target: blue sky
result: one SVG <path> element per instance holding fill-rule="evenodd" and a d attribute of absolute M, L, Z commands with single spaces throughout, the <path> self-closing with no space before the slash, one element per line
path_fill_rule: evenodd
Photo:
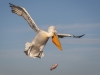
<path fill-rule="evenodd" d="M 100 0 L 48 0 L 50 1 L 44 0 L 22 0 L 24 1 L 18 0 L 1 0 L 0 3 L 0 30 L 0 75 L 100 75 L 100 25 Z M 38 26 L 38 27 L 42 29 L 47 30 L 50 25 L 55 25 L 58 32 L 59 33 L 67 33 L 75 35 L 87 34 L 85 36 L 79 39 L 72 38 L 68 37 L 61 39 L 60 39 L 63 49 L 63 51 L 59 51 L 51 41 L 51 37 L 49 40 L 44 49 L 44 52 L 45 56 L 41 59 L 35 59 L 27 57 L 24 53 L 25 45 L 26 42 L 31 42 L 35 36 L 36 34 L 30 27 L 26 21 L 21 17 L 12 13 L 11 12 L 11 8 L 9 7 L 9 3 L 10 3 L 21 6 L 27 9 L 27 10 Z M 56 63 L 58 64 L 58 68 L 52 71 L 49 70 L 51 66 Z"/>

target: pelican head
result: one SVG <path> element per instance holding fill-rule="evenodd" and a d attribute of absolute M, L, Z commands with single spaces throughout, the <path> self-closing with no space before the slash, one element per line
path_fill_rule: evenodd
<path fill-rule="evenodd" d="M 55 32 L 56 34 L 57 32 L 55 26 L 50 26 L 48 29 L 48 33 L 51 35 L 49 36 L 53 36 Z"/>
<path fill-rule="evenodd" d="M 48 32 L 49 34 L 51 38 L 52 36 L 52 41 L 56 46 L 58 49 L 62 50 L 62 49 L 59 38 L 58 37 L 57 32 L 55 26 L 51 26 L 48 28 Z"/>

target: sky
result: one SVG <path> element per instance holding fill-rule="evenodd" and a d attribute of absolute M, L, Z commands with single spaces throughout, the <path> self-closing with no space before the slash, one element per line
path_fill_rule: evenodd
<path fill-rule="evenodd" d="M 18 0 L 0 0 L 0 75 L 100 75 L 100 0 L 47 0 L 22 0 L 24 1 Z M 55 45 L 51 42 L 51 37 L 49 40 L 44 49 L 44 53 L 45 55 L 42 59 L 36 58 L 36 59 L 26 56 L 24 52 L 25 48 L 25 43 L 27 42 L 31 42 L 34 38 L 36 34 L 30 27 L 26 21 L 21 17 L 11 12 L 11 8 L 9 7 L 9 3 L 24 7 L 29 13 L 39 28 L 47 31 L 48 27 L 52 25 L 54 25 L 55 26 L 58 33 L 65 33 L 75 35 L 80 35 L 85 34 L 85 36 L 81 38 L 76 38 L 66 37 L 62 39 L 60 39 L 63 49 L 63 51 L 58 50 Z M 55 70 L 51 71 L 50 72 L 50 67 L 57 62 L 58 66 Z"/>

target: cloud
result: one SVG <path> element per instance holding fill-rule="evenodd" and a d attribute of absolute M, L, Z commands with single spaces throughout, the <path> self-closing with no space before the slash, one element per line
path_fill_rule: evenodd
<path fill-rule="evenodd" d="M 62 39 L 61 41 L 62 43 L 71 44 L 100 44 L 100 39 L 90 38 L 84 38 L 80 39 Z"/>
<path fill-rule="evenodd" d="M 3 57 L 3 59 L 6 58 L 13 58 L 11 59 L 16 58 L 24 58 L 26 56 L 23 51 L 24 50 L 11 49 L 13 50 L 5 49 L 7 50 L 0 51 L 1 52 L 0 55 L 1 60 Z"/>
<path fill-rule="evenodd" d="M 61 38 L 60 41 L 62 44 L 100 44 L 100 39 L 98 38 L 99 39 L 93 38 L 72 38 L 68 37 L 70 38 L 66 37 L 65 38 Z M 49 42 L 48 40 L 48 43 L 52 43 L 51 38 Z"/>
<path fill-rule="evenodd" d="M 0 74 L 1 75 L 6 75 L 4 74 Z"/>
<path fill-rule="evenodd" d="M 76 30 L 80 31 L 81 30 L 85 30 L 83 29 L 88 30 L 94 28 L 95 29 L 99 27 L 100 29 L 100 23 L 95 23 L 97 24 L 61 24 L 53 25 L 56 27 L 57 31 L 58 31 L 62 30 L 68 32 L 66 31 L 71 31 L 75 32 Z M 15 27 L 11 28 L 13 27 L 9 28 L 11 27 L 7 28 L 8 27 L 2 28 L 2 30 L 0 31 L 5 32 L 6 29 L 6 32 L 32 32 L 33 31 L 32 28 L 31 28 L 28 26 L 24 26 L 24 29 L 21 25 L 21 27 L 16 27 L 18 28 Z M 39 28 L 47 31 L 49 26 L 52 26 L 49 24 L 47 25 L 40 25 L 38 26 Z"/>
<path fill-rule="evenodd" d="M 73 24 L 61 25 L 54 25 L 58 28 L 56 29 L 62 29 L 60 30 L 65 29 L 82 29 L 89 28 L 93 27 L 91 28 L 100 27 L 100 23 L 95 23 L 97 24 Z"/>
<path fill-rule="evenodd" d="M 16 33 L 23 32 L 28 32 L 32 31 L 32 29 L 28 27 L 29 28 L 25 27 L 24 28 L 22 27 L 16 27 L 18 28 L 15 27 L 11 28 L 13 27 L 9 28 L 2 28 L 1 31 L 3 33 L 8 32 L 6 33 L 12 32 Z"/>

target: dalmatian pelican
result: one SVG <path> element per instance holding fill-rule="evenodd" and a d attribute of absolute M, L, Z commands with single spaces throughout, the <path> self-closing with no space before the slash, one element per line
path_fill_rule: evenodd
<path fill-rule="evenodd" d="M 59 38 L 68 37 L 80 38 L 81 37 L 85 35 L 77 36 L 76 36 L 69 34 L 57 34 L 57 32 L 55 26 L 50 26 L 48 29 L 48 31 L 45 31 L 39 28 L 29 14 L 26 9 L 20 6 L 17 6 L 13 4 L 9 3 L 12 10 L 11 9 L 12 13 L 14 13 L 18 15 L 23 17 L 28 23 L 33 30 L 37 33 L 35 37 L 31 43 L 29 42 L 28 41 L 25 45 L 25 49 L 24 53 L 28 56 L 34 58 L 42 58 L 44 56 L 43 49 L 45 46 L 47 42 L 50 37 L 52 38 L 52 41 L 56 46 L 59 50 L 62 50 L 62 48 Z"/>

